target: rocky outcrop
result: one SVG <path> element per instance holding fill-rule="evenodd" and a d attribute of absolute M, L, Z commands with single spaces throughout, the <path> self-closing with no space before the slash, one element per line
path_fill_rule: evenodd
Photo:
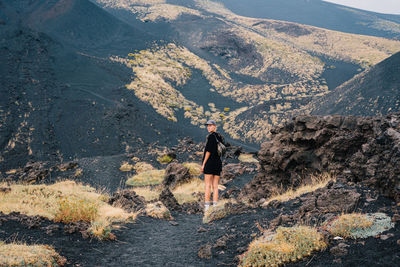
<path fill-rule="evenodd" d="M 163 186 L 166 187 L 173 188 L 179 184 L 189 181 L 191 178 L 191 176 L 188 168 L 179 163 L 173 162 L 168 165 L 165 171 L 164 181 L 163 182 Z"/>
<path fill-rule="evenodd" d="M 114 193 L 108 202 L 111 205 L 123 208 L 124 209 L 131 212 L 136 212 L 142 209 L 144 209 L 145 205 L 145 199 L 142 197 L 138 195 L 133 191 L 128 189 L 118 192 Z"/>
<path fill-rule="evenodd" d="M 170 210 L 181 211 L 181 208 L 178 202 L 172 193 L 169 189 L 170 188 L 164 188 L 159 197 L 159 200 Z"/>
<path fill-rule="evenodd" d="M 307 224 L 311 223 L 316 224 L 322 221 L 328 221 L 338 214 L 343 213 L 350 213 L 356 210 L 356 208 L 360 207 L 361 194 L 353 187 L 344 186 L 343 184 L 330 182 L 325 188 L 322 188 L 298 198 L 295 205 L 300 204 L 292 214 L 281 214 L 272 221 L 270 226 L 274 228 L 280 225 L 288 226 L 292 226 L 299 223 Z M 276 209 L 279 202 L 270 202 L 267 206 Z"/>
<path fill-rule="evenodd" d="M 400 201 L 400 112 L 383 117 L 325 116 L 297 116 L 284 126 L 273 130 L 271 140 L 262 144 L 258 156 L 260 160 L 260 171 L 248 185 L 241 191 L 240 196 L 249 199 L 252 203 L 270 196 L 272 187 L 280 186 L 284 188 L 295 187 L 308 180 L 311 174 L 330 172 L 335 173 L 339 181 L 346 182 L 359 183 L 376 188 L 384 195 Z"/>

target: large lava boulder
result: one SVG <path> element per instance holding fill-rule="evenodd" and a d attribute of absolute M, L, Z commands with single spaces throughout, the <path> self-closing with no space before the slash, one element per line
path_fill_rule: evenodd
<path fill-rule="evenodd" d="M 176 186 L 182 183 L 184 183 L 190 180 L 191 176 L 188 168 L 179 163 L 173 162 L 168 165 L 165 171 L 165 174 L 163 182 L 163 186 L 166 187 L 173 189 Z"/>
<path fill-rule="evenodd" d="M 294 188 L 307 181 L 311 174 L 326 172 L 334 172 L 340 181 L 347 182 L 362 183 L 377 189 L 383 194 L 400 202 L 400 113 L 379 117 L 362 117 L 330 115 L 326 116 L 297 116 L 284 126 L 273 130 L 271 140 L 262 144 L 258 156 L 260 160 L 260 171 L 248 185 L 241 191 L 240 196 L 255 202 L 263 198 L 268 198 L 271 194 L 271 188 L 278 186 L 285 188 Z"/>

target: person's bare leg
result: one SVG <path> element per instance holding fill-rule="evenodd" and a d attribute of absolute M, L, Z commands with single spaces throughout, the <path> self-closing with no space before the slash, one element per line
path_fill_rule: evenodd
<path fill-rule="evenodd" d="M 210 204 L 211 191 L 212 181 L 213 175 L 208 174 L 204 174 L 205 188 L 205 210 L 207 210 Z"/>
<path fill-rule="evenodd" d="M 213 188 L 213 202 L 216 204 L 218 201 L 219 196 L 218 187 L 219 182 L 220 178 L 220 176 L 214 175 L 213 176 L 212 182 Z"/>

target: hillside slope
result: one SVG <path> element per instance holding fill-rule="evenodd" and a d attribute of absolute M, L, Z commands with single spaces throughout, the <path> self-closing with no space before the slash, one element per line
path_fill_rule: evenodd
<path fill-rule="evenodd" d="M 384 115 L 389 113 L 398 111 L 400 107 L 400 52 L 396 54 L 365 71 L 357 75 L 353 78 L 335 89 L 326 95 L 311 102 L 309 106 L 312 114 L 334 114 L 349 115 L 372 116 L 377 114 Z"/>
<path fill-rule="evenodd" d="M 30 160 L 36 161 L 40 160 L 61 161 L 76 158 L 120 154 L 156 141 L 162 143 L 176 143 L 179 138 L 190 135 L 184 132 L 191 129 L 179 129 L 177 125 L 164 119 L 138 99 L 125 88 L 125 84 L 129 81 L 131 74 L 126 68 L 108 59 L 110 55 L 123 54 L 133 49 L 144 49 L 148 43 L 149 36 L 116 19 L 88 1 L 24 1 L 2 2 L 0 13 L 0 41 L 1 45 L 0 92 L 0 172 L 23 166 Z M 89 9 L 96 21 L 91 21 L 85 12 Z M 49 16 L 54 10 L 59 11 L 53 17 Z M 71 5 L 67 8 L 61 4 Z M 49 19 L 44 23 L 44 17 Z M 120 39 L 126 35 L 126 39 Z"/>
<path fill-rule="evenodd" d="M 143 101 L 150 104 L 156 111 L 167 119 L 180 123 L 190 123 L 199 126 L 209 118 L 215 119 L 223 126 L 223 130 L 233 138 L 257 144 L 268 138 L 270 129 L 288 119 L 288 114 L 294 110 L 302 110 L 312 98 L 324 95 L 362 70 L 377 63 L 400 50 L 400 42 L 376 37 L 344 33 L 290 22 L 267 19 L 259 19 L 240 16 L 234 13 L 218 2 L 202 0 L 184 1 L 154 1 L 96 0 L 97 3 L 111 13 L 130 24 L 143 29 L 154 35 L 162 34 L 164 42 L 142 51 L 132 51 L 131 55 L 113 58 L 133 69 L 136 76 L 127 87 Z"/>
<path fill-rule="evenodd" d="M 389 15 L 371 12 L 335 4 L 319 0 L 250 0 L 246 1 L 234 0 L 219 0 L 229 9 L 238 14 L 243 16 L 281 20 L 288 21 L 350 33 L 378 36 L 388 38 L 400 39 L 400 30 L 399 26 L 400 20 L 400 15 Z"/>

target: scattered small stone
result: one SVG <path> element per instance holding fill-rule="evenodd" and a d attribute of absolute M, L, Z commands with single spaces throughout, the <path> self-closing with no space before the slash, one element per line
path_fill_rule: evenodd
<path fill-rule="evenodd" d="M 207 244 L 200 247 L 198 252 L 198 256 L 201 258 L 211 259 L 212 255 L 211 246 L 208 242 Z"/>
<path fill-rule="evenodd" d="M 203 227 L 199 227 L 197 231 L 199 233 L 203 232 L 207 232 L 208 230 Z"/>
<path fill-rule="evenodd" d="M 333 261 L 333 262 L 338 264 L 342 264 L 342 262 L 341 258 L 335 258 Z"/>
<path fill-rule="evenodd" d="M 239 247 L 239 249 L 238 247 L 236 251 L 240 254 L 243 253 L 248 249 L 245 247 Z"/>
<path fill-rule="evenodd" d="M 397 243 L 400 247 L 400 239 L 399 240 L 398 238 Z"/>
<path fill-rule="evenodd" d="M 59 230 L 60 229 L 59 225 L 55 224 L 51 224 L 53 225 L 49 225 L 45 227 L 42 227 L 42 229 L 46 231 L 46 234 L 51 236 L 52 234 L 53 236 L 54 232 Z"/>
<path fill-rule="evenodd" d="M 218 252 L 219 255 L 225 254 L 226 253 L 222 250 L 223 251 Z"/>
<path fill-rule="evenodd" d="M 337 240 L 343 240 L 343 238 L 339 236 L 336 236 L 332 239 Z"/>
<path fill-rule="evenodd" d="M 368 202 L 372 202 L 376 200 L 376 199 L 371 198 L 367 198 L 366 201 Z"/>
<path fill-rule="evenodd" d="M 178 222 L 174 221 L 170 221 L 170 224 L 173 226 L 177 226 L 180 224 Z"/>
<path fill-rule="evenodd" d="M 390 234 L 382 235 L 380 237 L 381 240 L 386 240 L 394 236 L 394 234 L 392 233 L 388 233 Z"/>
<path fill-rule="evenodd" d="M 392 222 L 399 222 L 400 220 L 400 214 L 394 214 L 392 218 Z"/>
<path fill-rule="evenodd" d="M 0 187 L 0 193 L 7 193 L 11 192 L 11 188 L 7 187 Z"/>
<path fill-rule="evenodd" d="M 344 244 L 342 243 L 336 246 L 331 248 L 329 252 L 335 256 L 344 256 L 348 254 L 348 249 L 347 251 L 346 246 L 342 245 L 341 244 Z"/>

